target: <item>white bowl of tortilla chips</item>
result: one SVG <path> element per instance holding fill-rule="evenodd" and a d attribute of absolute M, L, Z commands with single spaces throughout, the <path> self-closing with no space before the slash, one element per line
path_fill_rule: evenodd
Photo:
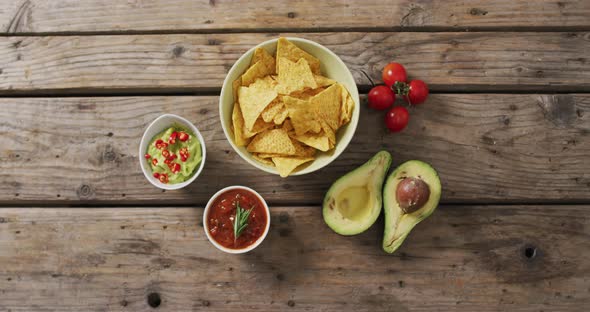
<path fill-rule="evenodd" d="M 343 152 L 351 140 L 357 127 L 359 116 L 359 95 L 353 76 L 339 57 L 324 46 L 306 39 L 282 37 L 261 43 L 242 55 L 230 70 L 224 81 L 220 98 L 220 116 L 223 130 L 232 147 L 245 160 L 252 165 L 264 171 L 282 176 L 307 174 L 320 169 L 329 164 Z"/>

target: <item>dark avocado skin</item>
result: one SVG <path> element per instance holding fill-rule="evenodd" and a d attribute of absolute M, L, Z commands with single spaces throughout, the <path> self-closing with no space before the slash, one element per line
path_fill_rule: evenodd
<path fill-rule="evenodd" d="M 383 242 L 383 248 L 386 253 L 393 253 L 398 249 L 414 227 L 420 222 L 432 214 L 438 205 L 441 194 L 441 184 L 438 174 L 434 168 L 427 163 L 417 160 L 410 160 L 397 167 L 389 176 L 386 181 L 383 193 L 384 206 L 385 226 Z M 418 179 L 424 182 L 428 187 L 429 192 L 427 201 L 420 207 L 413 207 L 413 209 L 402 209 L 397 198 L 399 183 L 408 178 Z"/>

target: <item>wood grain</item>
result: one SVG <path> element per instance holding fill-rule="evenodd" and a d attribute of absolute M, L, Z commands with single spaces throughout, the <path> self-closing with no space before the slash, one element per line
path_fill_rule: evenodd
<path fill-rule="evenodd" d="M 259 34 L 234 34 L 146 35 L 87 36 L 0 37 L 0 94 L 30 94 L 35 91 L 44 94 L 75 93 L 108 93 L 146 91 L 156 92 L 201 91 L 215 92 L 220 89 L 226 74 L 236 60 L 251 47 L 266 40 L 278 37 L 277 33 Z M 345 33 L 285 33 L 281 35 L 303 37 L 321 43 L 339 55 L 347 65 L 361 88 L 371 85 L 372 81 L 379 83 L 383 66 L 393 60 L 403 63 L 409 71 L 410 78 L 424 79 L 433 91 L 502 91 L 506 90 L 548 92 L 554 91 L 571 92 L 588 90 L 590 86 L 590 33 L 488 33 L 409 33 L 387 32 L 379 33 L 349 32 Z"/>
<path fill-rule="evenodd" d="M 332 29 L 369 28 L 399 29 L 410 28 L 463 28 L 473 29 L 487 27 L 589 27 L 590 5 L 587 1 L 557 0 L 526 1 L 522 0 L 467 1 L 453 0 L 443 2 L 427 0 L 364 1 L 360 0 L 302 1 L 283 1 L 243 0 L 239 1 L 143 0 L 122 1 L 112 0 L 62 0 L 58 1 L 38 0 L 1 0 L 0 5 L 0 27 L 4 33 L 59 33 L 149 31 L 225 31 L 233 29 L 246 30 L 289 29 Z"/>
<path fill-rule="evenodd" d="M 271 230 L 262 245 L 247 255 L 229 255 L 217 250 L 206 240 L 201 224 L 202 208 L 119 208 L 73 209 L 53 208 L 0 210 L 0 291 L 2 295 L 0 311 L 149 311 L 146 296 L 156 292 L 162 301 L 157 311 L 326 311 L 530 311 L 581 311 L 590 304 L 590 262 L 590 219 L 588 206 L 440 206 L 434 215 L 417 226 L 399 250 L 391 256 L 380 249 L 381 219 L 367 233 L 345 238 L 334 233 L 322 222 L 320 207 L 272 207 Z"/>
<path fill-rule="evenodd" d="M 439 171 L 443 184 L 443 202 L 509 203 L 520 202 L 589 202 L 590 193 L 590 95 L 435 94 L 424 104 L 411 110 L 411 118 L 408 128 L 399 134 L 389 134 L 383 123 L 383 112 L 368 110 L 364 97 L 361 104 L 361 118 L 354 138 L 344 153 L 328 167 L 312 174 L 284 179 L 260 171 L 249 165 L 234 152 L 224 136 L 218 117 L 218 98 L 213 96 L 151 97 L 41 98 L 0 98 L 0 202 L 5 204 L 34 201 L 45 203 L 137 203 L 154 205 L 169 204 L 205 204 L 211 195 L 224 186 L 238 184 L 247 185 L 259 191 L 270 203 L 295 204 L 319 204 L 332 181 L 363 163 L 379 150 L 386 149 L 392 153 L 395 166 L 408 159 L 421 159 L 430 163 Z M 175 113 L 187 118 L 196 124 L 204 136 L 208 151 L 207 162 L 202 175 L 190 186 L 183 190 L 163 193 L 147 182 L 140 169 L 138 161 L 138 145 L 143 132 L 149 123 L 162 113 Z"/>

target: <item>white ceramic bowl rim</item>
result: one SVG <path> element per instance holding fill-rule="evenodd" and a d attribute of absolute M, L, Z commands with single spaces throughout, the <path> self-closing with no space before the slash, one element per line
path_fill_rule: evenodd
<path fill-rule="evenodd" d="M 138 156 L 141 168 L 147 180 L 156 187 L 167 190 L 175 190 L 180 189 L 192 183 L 201 173 L 204 167 L 206 159 L 206 149 L 205 142 L 200 132 L 196 126 L 185 118 L 172 114 L 163 114 L 150 123 L 150 125 L 145 130 L 140 143 Z M 164 184 L 155 178 L 144 156 L 146 150 L 150 140 L 153 138 L 153 135 L 148 135 L 151 129 L 157 125 L 162 119 L 169 119 L 174 120 L 178 123 L 183 125 L 190 129 L 195 135 L 199 141 L 201 148 L 202 157 L 201 162 L 195 173 L 187 180 L 181 183 L 173 184 Z M 154 135 L 162 131 L 172 124 L 166 124 L 168 125 L 154 132 Z"/>
<path fill-rule="evenodd" d="M 227 92 L 226 88 L 232 88 L 233 80 L 237 78 L 241 73 L 233 77 L 239 66 L 244 62 L 246 58 L 250 58 L 256 48 L 265 46 L 276 42 L 279 38 L 275 38 L 263 42 L 253 47 L 243 54 L 233 65 L 226 76 L 222 87 L 219 105 L 219 112 L 223 130 L 226 137 L 232 147 L 240 157 L 250 164 L 259 169 L 269 173 L 278 174 L 276 169 L 262 164 L 252 159 L 248 152 L 244 151 L 235 144 L 230 128 L 224 117 L 223 109 Z M 309 165 L 290 174 L 292 176 L 301 175 L 313 172 L 323 168 L 339 157 L 349 144 L 353 137 L 357 126 L 360 113 L 360 102 L 356 83 L 353 83 L 354 91 L 349 87 L 349 91 L 356 105 L 353 115 L 350 122 L 347 126 L 351 134 L 346 136 L 342 136 L 338 141 L 336 146 L 344 146 L 344 148 L 336 148 L 332 150 L 333 154 L 330 155 L 328 160 L 316 166 L 312 165 L 317 159 Z M 345 63 L 333 52 L 329 49 L 318 43 L 310 40 L 296 37 L 286 37 L 286 39 L 295 43 L 302 42 L 316 47 L 324 51 L 332 57 L 341 67 L 345 69 L 346 78 L 354 81 L 353 77 Z"/>
<path fill-rule="evenodd" d="M 215 193 L 209 200 L 204 210 L 203 217 L 203 227 L 206 235 L 209 241 L 218 249 L 227 253 L 234 254 L 239 254 L 248 252 L 260 245 L 267 235 L 269 231 L 270 225 L 270 210 L 266 202 L 262 196 L 257 192 L 249 187 L 238 185 L 229 186 L 222 189 Z M 253 244 L 246 247 L 242 249 L 231 249 L 223 246 L 216 242 L 214 238 L 210 234 L 208 229 L 207 216 L 211 206 L 214 202 L 221 194 L 234 189 L 246 190 L 257 196 L 262 203 L 265 209 L 267 216 L 267 221 L 265 229 L 263 233 Z"/>

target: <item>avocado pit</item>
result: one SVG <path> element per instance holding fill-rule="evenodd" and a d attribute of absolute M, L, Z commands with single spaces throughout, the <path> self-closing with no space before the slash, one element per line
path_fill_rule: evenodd
<path fill-rule="evenodd" d="M 384 212 L 385 226 L 382 246 L 385 252 L 392 253 L 398 249 L 415 226 L 433 213 L 439 203 L 441 192 L 441 182 L 435 169 L 427 163 L 417 160 L 411 160 L 402 164 L 391 173 L 387 180 L 383 191 L 384 195 Z"/>
<path fill-rule="evenodd" d="M 430 189 L 427 183 L 422 180 L 423 179 L 412 177 L 405 177 L 398 185 L 396 191 L 396 198 L 399 205 L 405 214 L 412 213 L 420 209 L 427 203 L 430 196 Z"/>

